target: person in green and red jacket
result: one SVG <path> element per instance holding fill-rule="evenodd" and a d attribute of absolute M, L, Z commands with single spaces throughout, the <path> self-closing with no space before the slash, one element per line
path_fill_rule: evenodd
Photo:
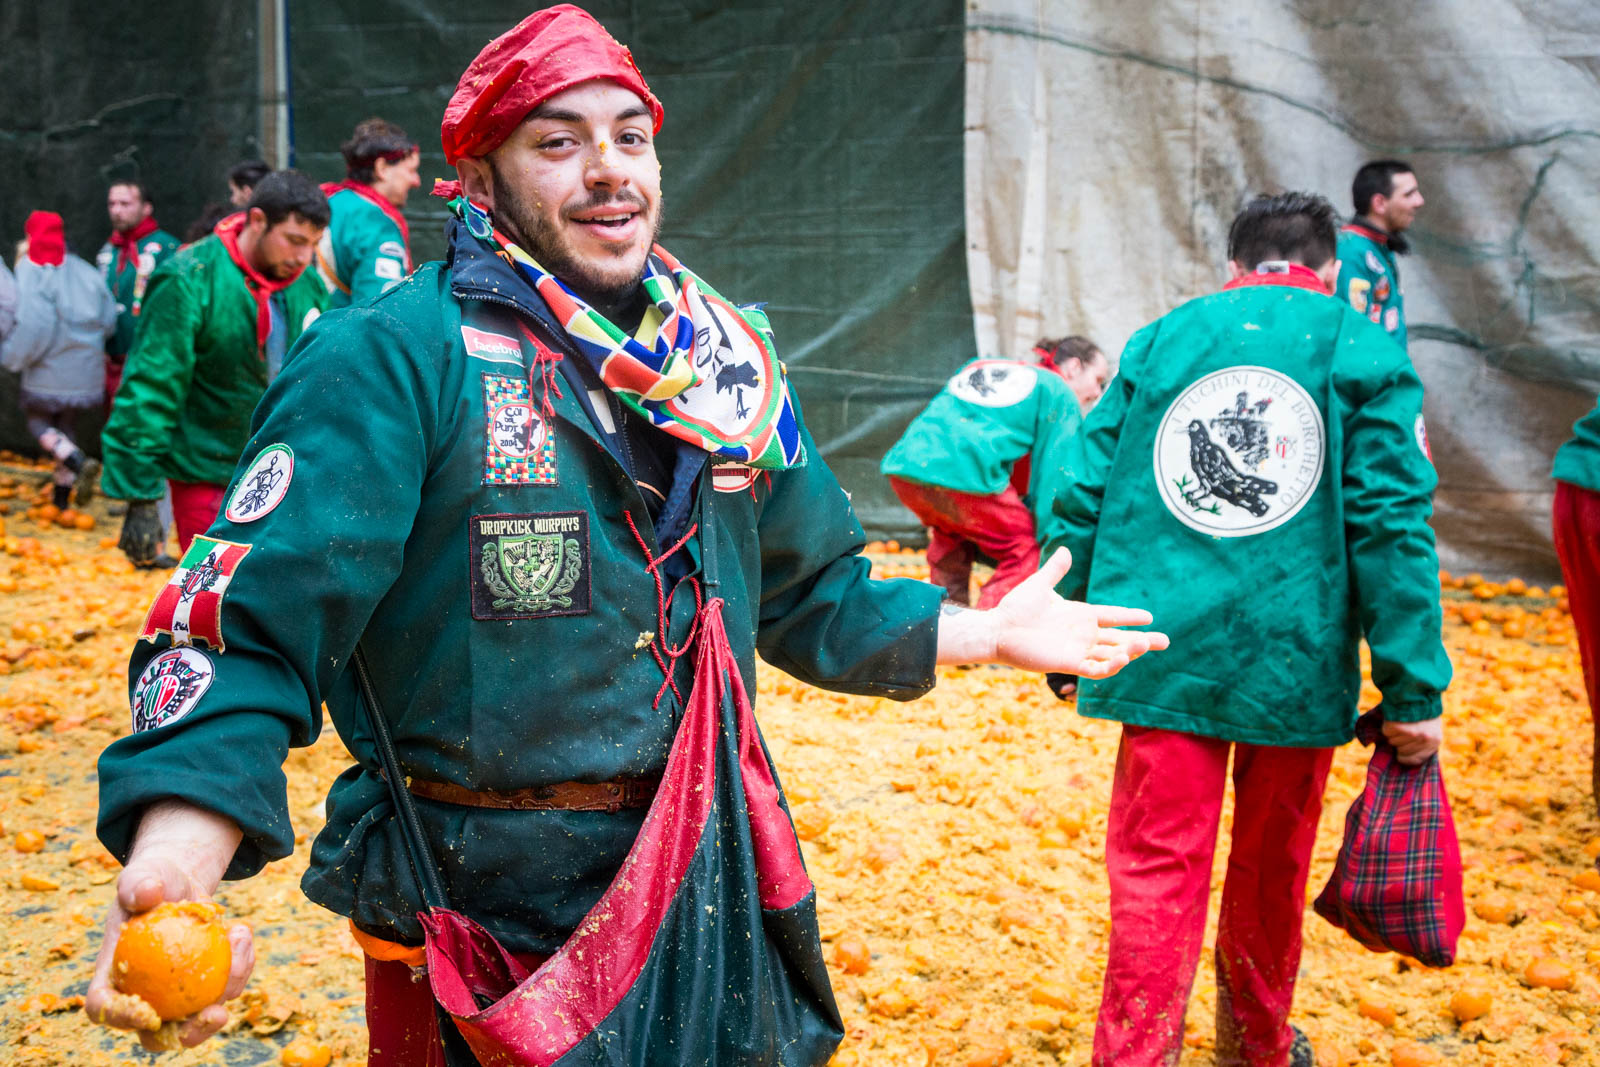
<path fill-rule="evenodd" d="M 327 296 L 316 278 L 305 271 L 328 219 L 328 203 L 315 183 L 294 171 L 282 171 L 261 179 L 245 211 L 224 219 L 212 234 L 179 252 L 152 276 L 139 329 L 110 418 L 102 431 L 103 489 L 107 495 L 129 502 L 120 545 L 136 565 L 148 564 L 159 555 L 165 527 L 156 516 L 158 500 L 169 486 L 180 546 L 185 546 L 215 519 L 223 492 L 249 436 L 250 415 L 293 344 L 323 308 Z"/>
<path fill-rule="evenodd" d="M 1362 684 L 1359 647 L 1366 637 L 1387 734 L 1405 764 L 1426 761 L 1441 744 L 1441 697 L 1452 671 L 1440 638 L 1441 608 L 1437 558 L 1429 521 L 1436 475 L 1426 452 L 1422 386 L 1406 355 L 1386 334 L 1329 292 L 1336 269 L 1334 209 L 1322 196 L 1287 194 L 1253 200 L 1235 220 L 1228 237 L 1231 280 L 1222 291 L 1186 303 L 1132 336 L 1108 391 L 1066 450 L 1065 492 L 1055 503 L 1045 548 L 1069 547 L 1075 563 L 1059 592 L 1150 605 L 1185 655 L 1179 664 L 1133 664 L 1113 679 L 1084 681 L 1079 712 L 1123 723 L 1106 839 L 1111 931 L 1093 1063 L 1129 1067 L 1175 1064 L 1183 1047 L 1185 1010 L 1204 938 L 1214 849 L 1231 753 L 1236 798 L 1216 946 L 1217 1062 L 1268 1067 L 1310 1064 L 1310 1047 L 1288 1021 L 1299 963 L 1309 867 L 1332 750 L 1352 739 Z"/>
<path fill-rule="evenodd" d="M 1600 806 L 1600 719 L 1593 712 L 1600 704 L 1600 405 L 1575 423 L 1572 438 L 1557 451 L 1551 475 L 1556 482 L 1553 506 L 1553 540 L 1566 586 L 1597 743 L 1592 761 L 1592 796 Z"/>
<path fill-rule="evenodd" d="M 704 596 L 719 604 L 739 673 L 751 679 L 757 657 L 823 687 L 907 700 L 928 690 L 939 662 L 991 661 L 1104 676 L 1165 639 L 1109 627 L 1148 623 L 1148 613 L 1065 604 L 1051 590 L 1069 562 L 1060 554 L 991 612 L 941 607 L 941 592 L 921 581 L 873 581 L 852 507 L 808 434 L 764 312 L 726 301 L 658 244 L 662 185 L 654 140 L 664 112 L 623 47 L 581 9 L 566 5 L 535 13 L 482 50 L 447 105 L 441 140 L 460 181 L 449 184 L 448 259 L 426 265 L 373 303 L 329 312 L 309 330 L 263 400 L 224 511 L 153 606 L 130 663 L 135 731 L 106 750 L 99 765 L 101 839 L 125 864 L 84 1008 L 93 1020 L 128 1028 L 138 1023 L 107 983 L 121 921 L 166 899 L 209 898 L 222 877 L 245 878 L 295 847 L 281 766 L 290 747 L 311 744 L 328 713 L 357 760 L 334 784 L 302 887 L 312 899 L 350 919 L 365 959 L 371 1065 L 476 1064 L 436 1014 L 428 982 L 415 980 L 423 936 L 400 835 L 357 693 L 357 647 L 403 766 L 452 903 L 529 963 L 558 949 L 602 896 L 637 838 L 694 681 L 691 650 Z M 713 1017 L 694 1032 L 656 1033 L 649 1017 L 622 1022 L 661 1039 L 653 1063 L 800 1065 L 782 1052 L 760 1060 Z M 178 1039 L 195 1045 L 227 1021 L 219 1002 L 178 1025 Z M 229 996 L 240 992 L 251 967 L 250 931 L 236 926 Z M 760 924 L 760 914 L 731 910 L 704 921 Z"/>
<path fill-rule="evenodd" d="M 96 263 L 104 275 L 106 285 L 117 302 L 118 318 L 115 334 L 107 341 L 105 394 L 107 402 L 115 395 L 127 356 L 133 345 L 137 324 L 153 272 L 180 247 L 178 238 L 160 228 L 153 214 L 153 204 L 143 182 L 122 179 L 110 185 L 107 195 L 107 210 L 114 231 L 96 256 Z"/>
<path fill-rule="evenodd" d="M 1408 345 L 1402 286 L 1397 258 L 1410 252 L 1404 234 L 1425 202 L 1411 164 L 1397 160 L 1378 160 L 1363 164 L 1354 178 L 1352 192 L 1355 216 L 1340 229 L 1337 254 L 1340 266 L 1334 292 L 1372 322 L 1381 326 L 1404 350 Z"/>
<path fill-rule="evenodd" d="M 968 603 L 972 567 L 979 550 L 995 561 L 995 571 L 980 593 L 978 607 L 989 608 L 1038 568 L 1040 516 L 1046 514 L 1059 488 L 1057 455 L 1081 423 L 1081 414 L 1101 396 L 1110 370 L 1103 353 L 1085 337 L 1038 341 L 1031 361 L 977 359 L 962 367 L 907 428 L 879 465 L 899 499 L 928 527 L 930 579 L 956 603 Z"/>
<path fill-rule="evenodd" d="M 420 157 L 418 145 L 399 127 L 378 117 L 358 123 L 351 137 L 341 148 L 348 170 L 344 182 L 323 184 L 333 216 L 317 250 L 317 270 L 328 290 L 331 308 L 367 303 L 400 282 L 411 270 L 408 225 L 402 211 L 411 190 L 419 186 L 418 168 Z"/>

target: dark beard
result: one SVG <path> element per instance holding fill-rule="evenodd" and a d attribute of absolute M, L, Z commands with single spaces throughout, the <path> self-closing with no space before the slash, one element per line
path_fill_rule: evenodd
<path fill-rule="evenodd" d="M 537 211 L 530 210 L 510 182 L 503 181 L 492 158 L 487 160 L 493 180 L 496 206 L 492 214 L 495 225 L 504 230 L 544 267 L 603 315 L 633 305 L 636 301 L 648 256 L 635 276 L 620 284 L 595 276 L 584 263 L 572 256 L 559 237 Z M 661 202 L 658 197 L 655 223 L 650 242 L 653 246 L 659 235 L 663 215 Z M 596 198 L 595 206 L 617 201 L 618 197 L 603 195 Z M 641 201 L 628 195 L 619 199 L 641 206 Z"/>

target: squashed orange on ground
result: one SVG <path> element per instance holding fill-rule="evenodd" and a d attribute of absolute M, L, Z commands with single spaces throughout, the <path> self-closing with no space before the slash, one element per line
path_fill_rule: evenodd
<path fill-rule="evenodd" d="M 758 715 L 803 834 L 806 865 L 817 885 L 826 957 L 847 1032 L 836 1062 L 864 1067 L 1087 1067 L 1107 935 L 1103 840 L 1118 730 L 1048 696 L 1038 675 L 999 669 L 941 669 L 939 689 L 911 703 L 824 693 L 760 664 Z M 1586 876 L 1600 856 L 1600 824 L 1588 793 L 1592 735 L 1564 592 L 1479 575 L 1470 583 L 1446 575 L 1446 640 L 1457 674 L 1445 701 L 1447 743 L 1443 764 L 1461 838 L 1468 919 L 1455 966 L 1438 971 L 1365 950 L 1309 912 L 1293 1021 L 1310 1035 L 1322 1067 L 1381 1067 L 1429 1049 L 1448 1067 L 1600 1066 L 1600 893 Z M 90 532 L 27 518 L 50 471 L 0 461 L 0 803 L 0 909 L 12 919 L 0 944 L 0 1064 L 118 1067 L 139 1058 L 133 1038 L 89 1025 L 74 1007 L 90 971 L 117 864 L 94 839 L 94 759 L 108 741 L 129 731 L 126 661 L 146 609 L 167 574 L 133 571 L 114 548 L 119 523 L 97 499 Z M 325 1046 L 336 1065 L 365 1062 L 361 957 L 343 920 L 312 906 L 297 887 L 329 783 L 349 764 L 333 730 L 324 730 L 315 747 L 291 751 L 285 773 L 297 852 L 217 894 L 226 913 L 256 928 L 256 971 L 226 1030 L 202 1046 L 163 1057 L 175 1067 L 281 1063 L 285 1048 Z M 1363 784 L 1367 752 L 1352 744 L 1335 757 L 1307 896 L 1321 890 L 1338 849 L 1345 810 Z M 1181 1067 L 1213 1065 L 1212 925 L 1185 1030 Z M 868 549 L 879 573 L 926 579 L 922 555 L 875 544 Z M 1547 958 L 1571 970 L 1569 989 L 1528 983 L 1529 966 Z M 1394 1008 L 1392 1028 L 1359 1013 L 1364 996 Z M 1488 995 L 1487 1012 L 1460 1001 L 1460 991 Z M 1473 587 L 1499 584 L 1499 595 L 1479 600 Z"/>

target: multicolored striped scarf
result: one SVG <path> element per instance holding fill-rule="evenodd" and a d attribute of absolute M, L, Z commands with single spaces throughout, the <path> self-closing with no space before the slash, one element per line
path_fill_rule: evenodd
<path fill-rule="evenodd" d="M 460 195 L 448 204 L 470 233 L 519 270 L 549 306 L 576 347 L 621 402 L 670 435 L 717 456 L 767 471 L 801 466 L 806 460 L 783 366 L 777 358 L 768 319 L 759 309 L 736 309 L 659 245 L 652 248 L 641 283 L 651 303 L 632 336 L 615 326 L 492 224 L 487 211 Z"/>

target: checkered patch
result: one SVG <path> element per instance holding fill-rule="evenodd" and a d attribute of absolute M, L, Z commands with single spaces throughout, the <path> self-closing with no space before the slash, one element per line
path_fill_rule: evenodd
<path fill-rule="evenodd" d="M 523 485 L 554 486 L 558 484 L 555 435 L 552 428 L 535 406 L 529 381 L 524 378 L 484 373 L 483 380 L 486 425 L 483 485 Z"/>

